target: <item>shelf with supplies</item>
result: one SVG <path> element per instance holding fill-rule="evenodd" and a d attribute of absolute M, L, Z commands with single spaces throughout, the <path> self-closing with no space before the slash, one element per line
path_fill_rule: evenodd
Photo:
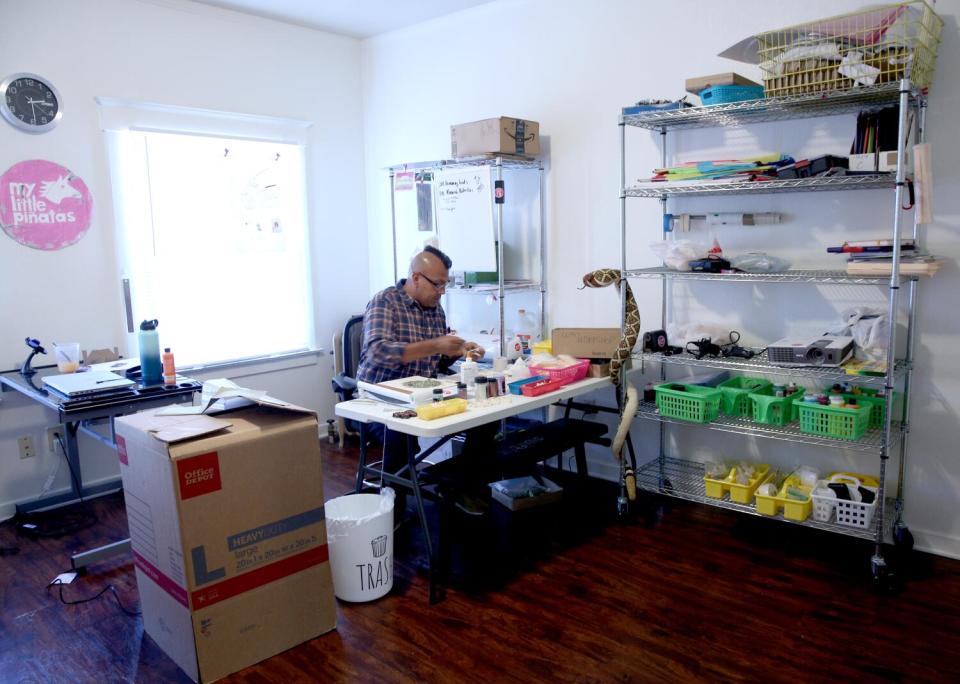
<path fill-rule="evenodd" d="M 847 440 L 821 436 L 802 432 L 796 423 L 784 426 L 778 426 L 757 423 L 747 418 L 720 415 L 712 421 L 703 423 L 693 422 L 661 415 L 653 402 L 639 402 L 637 415 L 645 419 L 672 424 L 696 427 L 731 433 L 768 438 L 784 441 L 802 443 L 808 445 L 830 447 L 862 452 L 879 453 L 884 445 L 884 434 L 882 429 L 870 429 L 858 440 Z M 893 423 L 893 432 L 899 432 L 899 424 Z"/>
<path fill-rule="evenodd" d="M 481 284 L 471 284 L 459 285 L 451 284 L 446 287 L 447 292 L 455 292 L 459 293 L 483 295 L 496 294 L 500 291 L 497 283 L 483 283 Z M 535 293 L 541 291 L 541 285 L 532 281 L 504 281 L 503 288 L 504 292 L 518 293 L 527 292 Z"/>
<path fill-rule="evenodd" d="M 753 504 L 742 504 L 731 501 L 726 495 L 721 499 L 708 497 L 705 492 L 704 476 L 705 470 L 703 463 L 675 458 L 664 458 L 662 471 L 663 479 L 661 484 L 661 464 L 659 459 L 655 459 L 639 467 L 636 473 L 637 488 L 646 492 L 667 494 L 673 497 L 748 514 L 864 539 L 873 540 L 875 534 L 873 529 L 847 526 L 832 522 L 820 522 L 812 516 L 803 521 L 796 521 L 785 518 L 782 513 L 775 516 L 761 515 Z M 888 497 L 885 501 L 885 516 L 889 518 L 895 515 L 895 500 Z M 885 541 L 891 541 L 889 532 Z"/>
<path fill-rule="evenodd" d="M 622 116 L 625 125 L 659 131 L 730 126 L 791 119 L 821 117 L 856 112 L 862 108 L 897 104 L 899 97 L 899 83 L 886 83 L 878 85 L 857 87 L 850 90 L 758 99 L 705 106 L 653 111 Z"/>
<path fill-rule="evenodd" d="M 809 269 L 801 270 L 791 270 L 774 273 L 749 273 L 745 272 L 721 273 L 678 271 L 664 267 L 653 267 L 649 268 L 626 270 L 627 278 L 656 278 L 665 277 L 675 280 L 701 280 L 735 282 L 809 283 L 863 285 L 888 285 L 890 280 L 889 276 L 876 276 L 851 274 L 846 271 Z M 914 279 L 917 277 L 901 276 L 901 279 Z"/>
<path fill-rule="evenodd" d="M 672 286 L 689 281 L 883 286 L 887 288 L 887 320 L 896 320 L 902 309 L 907 315 L 907 343 L 902 359 L 895 359 L 897 326 L 889 326 L 883 376 L 848 373 L 845 368 L 820 366 L 790 367 L 771 364 L 765 349 L 750 349 L 757 354 L 748 359 L 737 356 L 700 357 L 690 353 L 634 352 L 634 365 L 656 363 L 662 383 L 671 367 L 702 367 L 729 371 L 735 375 L 787 377 L 818 391 L 835 383 L 849 383 L 866 388 L 886 389 L 885 409 L 879 423 L 863 424 L 848 434 L 828 428 L 816 434 L 800 430 L 802 421 L 780 425 L 756 422 L 746 417 L 720 414 L 704 423 L 699 420 L 706 416 L 680 416 L 684 411 L 662 415 L 654 402 L 640 401 L 634 417 L 659 423 L 659 456 L 635 472 L 638 489 L 758 515 L 755 506 L 705 496 L 703 464 L 677 458 L 680 454 L 668 453 L 673 425 L 683 425 L 746 436 L 865 454 L 877 459 L 871 471 L 878 481 L 877 500 L 885 502 L 867 526 L 851 527 L 809 519 L 800 524 L 873 541 L 876 545 L 870 567 L 878 578 L 886 568 L 881 546 L 886 540 L 910 538 L 902 518 L 904 466 L 908 451 L 911 374 L 915 349 L 916 311 L 919 277 L 900 272 L 900 240 L 910 238 L 918 244 L 919 225 L 915 220 L 911 228 L 904 217 L 907 173 L 904 157 L 909 144 L 924 142 L 926 97 L 906 80 L 842 91 L 778 97 L 709 106 L 650 111 L 620 117 L 621 272 L 626 279 L 662 281 L 660 329 L 666 330 L 672 319 Z M 660 199 L 664 218 L 672 211 L 668 203 L 687 198 L 869 190 L 890 192 L 893 206 L 890 236 L 895 256 L 890 275 L 823 269 L 798 269 L 775 273 L 715 273 L 672 270 L 666 267 L 627 268 L 627 202 L 632 198 Z M 852 173 L 784 179 L 746 180 L 742 177 L 689 180 L 663 180 L 626 183 L 627 129 L 660 131 L 660 169 L 668 169 L 667 132 L 849 114 L 886 105 L 898 107 L 899 121 L 896 173 Z M 896 455 L 899 470 L 894 497 L 886 496 L 887 461 Z M 665 241 L 672 235 L 666 222 L 660 232 Z M 855 423 L 863 416 L 838 414 Z M 896 384 L 900 404 L 895 407 L 893 389 Z"/>
<path fill-rule="evenodd" d="M 641 186 L 626 187 L 624 192 L 627 197 L 650 198 L 660 199 L 672 197 L 688 197 L 726 195 L 745 195 L 825 191 L 891 189 L 896 187 L 895 176 L 889 173 L 842 176 L 814 177 L 779 180 L 753 181 L 693 181 L 648 183 Z"/>
<path fill-rule="evenodd" d="M 757 354 L 749 359 L 738 357 L 708 357 L 698 358 L 690 353 L 666 354 L 662 352 L 635 352 L 632 357 L 644 363 L 648 362 L 690 367 L 699 367 L 785 377 L 803 378 L 807 384 L 825 385 L 848 382 L 864 386 L 883 387 L 887 380 L 886 376 L 864 375 L 847 373 L 843 367 L 815 366 L 786 367 L 772 364 L 767 357 L 766 351 L 762 349 L 750 349 Z M 899 379 L 906 369 L 905 362 L 899 360 L 895 368 L 894 377 Z"/>

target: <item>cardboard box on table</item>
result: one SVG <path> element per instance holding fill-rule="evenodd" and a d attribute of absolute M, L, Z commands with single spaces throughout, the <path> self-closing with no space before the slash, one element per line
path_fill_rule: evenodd
<path fill-rule="evenodd" d="M 212 418 L 204 415 L 162 416 L 163 408 L 116 419 L 117 443 L 145 631 L 196 682 L 211 682 L 336 628 L 336 614 L 327 546 L 317 422 L 315 413 L 266 398 L 276 404 L 247 407 Z"/>

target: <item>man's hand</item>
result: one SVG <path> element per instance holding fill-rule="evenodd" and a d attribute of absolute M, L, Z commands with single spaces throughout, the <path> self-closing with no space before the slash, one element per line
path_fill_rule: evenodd
<path fill-rule="evenodd" d="M 441 354 L 450 358 L 456 358 L 462 355 L 464 351 L 465 341 L 461 338 L 451 335 L 439 337 L 434 340 L 436 352 Z"/>
<path fill-rule="evenodd" d="M 485 354 L 484 348 L 474 342 L 467 342 L 464 346 L 464 350 L 465 354 L 475 361 L 483 358 Z"/>

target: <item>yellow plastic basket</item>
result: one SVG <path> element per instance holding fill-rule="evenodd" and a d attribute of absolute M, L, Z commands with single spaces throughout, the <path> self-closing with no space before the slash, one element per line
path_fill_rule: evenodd
<path fill-rule="evenodd" d="M 943 22 L 925 0 L 913 0 L 904 3 L 876 6 L 849 14 L 826 18 L 756 35 L 766 97 L 772 97 L 845 90 L 860 86 L 870 86 L 909 78 L 917 88 L 926 89 L 932 83 L 938 46 Z"/>
<path fill-rule="evenodd" d="M 804 521 L 810 516 L 813 506 L 813 501 L 811 495 L 812 488 L 802 485 L 799 477 L 795 475 L 790 475 L 785 480 L 775 496 L 766 496 L 756 493 L 756 510 L 763 515 L 776 516 L 782 508 L 785 519 L 796 521 Z M 787 492 L 790 487 L 803 492 L 807 496 L 805 501 L 794 499 L 787 496 Z"/>
<path fill-rule="evenodd" d="M 704 475 L 705 491 L 707 496 L 712 498 L 721 499 L 729 491 L 730 500 L 735 503 L 748 504 L 752 502 L 757 487 L 767 481 L 771 475 L 769 464 L 757 464 L 753 475 L 746 484 L 740 484 L 736 482 L 737 466 L 733 467 L 724 479 L 717 479 Z"/>

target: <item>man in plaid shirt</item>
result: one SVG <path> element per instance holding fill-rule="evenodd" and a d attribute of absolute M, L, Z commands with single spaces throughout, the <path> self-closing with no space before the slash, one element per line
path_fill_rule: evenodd
<path fill-rule="evenodd" d="M 412 260 L 408 277 L 376 294 L 368 304 L 364 315 L 362 344 L 357 379 L 371 383 L 412 376 L 435 377 L 439 371 L 446 371 L 456 359 L 466 354 L 478 359 L 484 355 L 483 347 L 449 334 L 440 300 L 448 283 L 449 269 L 452 265 L 450 258 L 438 249 L 428 246 Z M 408 444 L 406 435 L 387 430 L 382 424 L 372 424 L 370 431 L 383 445 L 384 471 L 395 473 L 408 462 Z M 476 427 L 468 433 L 467 444 L 489 444 L 498 425 Z M 398 490 L 395 505 L 395 518 L 401 520 L 405 509 L 405 493 Z"/>
<path fill-rule="evenodd" d="M 483 348 L 448 333 L 445 314 L 439 303 L 447 285 L 451 260 L 441 251 L 432 247 L 428 247 L 412 259 L 409 276 L 375 295 L 368 304 L 364 315 L 362 344 L 357 379 L 372 383 L 412 376 L 436 377 L 438 370 L 446 370 L 455 359 L 468 353 L 476 358 L 483 357 Z"/>

